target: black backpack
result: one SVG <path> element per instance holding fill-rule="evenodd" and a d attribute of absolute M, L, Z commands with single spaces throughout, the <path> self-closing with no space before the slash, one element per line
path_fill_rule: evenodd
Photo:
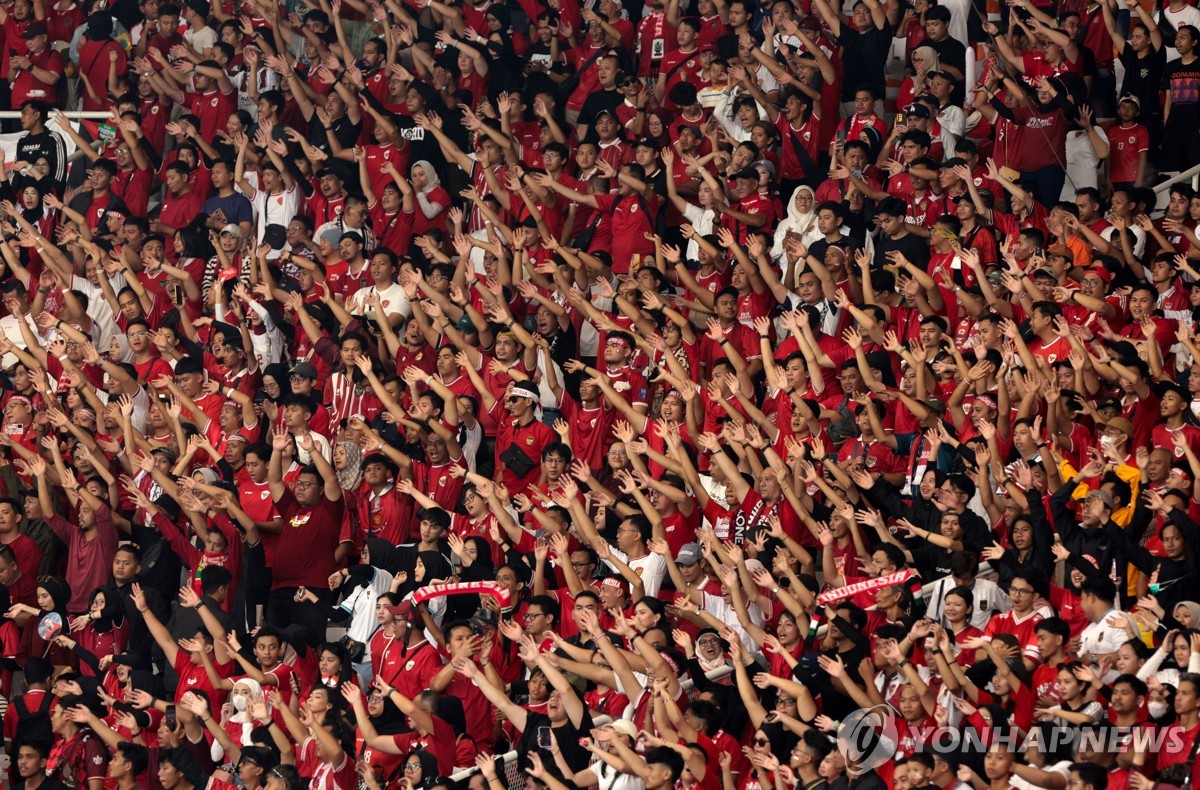
<path fill-rule="evenodd" d="M 46 743 L 52 743 L 54 739 L 50 718 L 50 710 L 55 698 L 51 693 L 45 692 L 37 709 L 31 711 L 28 707 L 25 694 L 12 701 L 9 707 L 10 711 L 15 710 L 17 714 L 17 740 L 36 740 Z"/>

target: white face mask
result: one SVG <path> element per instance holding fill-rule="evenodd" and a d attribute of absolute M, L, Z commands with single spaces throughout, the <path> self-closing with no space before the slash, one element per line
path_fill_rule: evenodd
<path fill-rule="evenodd" d="M 248 706 L 248 697 L 240 695 L 233 695 L 231 699 L 234 709 L 240 712 L 246 710 Z"/>
<path fill-rule="evenodd" d="M 1168 711 L 1167 703 L 1158 701 L 1152 701 L 1148 703 L 1148 711 L 1151 717 L 1156 719 L 1161 717 Z"/>
<path fill-rule="evenodd" d="M 1107 435 L 1102 435 L 1100 438 L 1100 443 L 1102 447 L 1106 449 L 1112 447 L 1115 442 L 1115 438 L 1111 436 Z"/>

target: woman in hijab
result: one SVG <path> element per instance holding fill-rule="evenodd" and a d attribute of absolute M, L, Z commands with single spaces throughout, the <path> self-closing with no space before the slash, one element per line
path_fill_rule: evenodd
<path fill-rule="evenodd" d="M 873 173 L 876 171 L 870 170 L 878 159 L 879 154 L 883 147 L 884 139 L 879 130 L 872 126 L 867 126 L 860 130 L 858 137 L 860 141 L 866 143 L 868 147 L 868 153 L 867 160 L 869 164 L 868 170 Z"/>
<path fill-rule="evenodd" d="M 361 446 L 355 442 L 342 440 L 336 443 L 333 449 L 333 464 L 339 484 L 346 495 L 357 495 L 363 481 L 362 461 L 363 453 Z M 346 503 L 347 509 L 356 503 L 349 498 Z"/>
<path fill-rule="evenodd" d="M 292 393 L 290 382 L 290 371 L 287 364 L 282 362 L 275 362 L 264 367 L 262 375 L 262 391 L 267 399 L 262 403 L 258 403 L 256 398 L 256 411 L 261 415 L 267 411 L 265 404 L 269 402 L 274 410 L 275 417 L 272 421 L 272 427 L 276 432 L 283 428 L 283 403 Z"/>
<path fill-rule="evenodd" d="M 363 654 L 352 664 L 364 685 L 369 683 L 371 675 L 370 639 L 379 627 L 376 606 L 382 595 L 390 590 L 394 577 L 391 572 L 367 563 L 368 552 L 364 551 L 363 562 L 342 571 L 344 580 L 338 592 L 342 597 L 341 603 L 325 606 L 325 615 L 332 624 L 340 625 L 349 621 L 346 637 L 365 646 Z M 311 590 L 306 590 L 306 599 L 320 607 L 320 601 Z M 383 539 L 372 539 L 377 548 L 377 552 L 386 556 L 379 544 L 388 545 Z"/>
<path fill-rule="evenodd" d="M 127 645 L 128 627 L 125 622 L 123 602 L 118 592 L 112 587 L 102 586 L 93 591 L 88 613 L 74 619 L 71 624 L 71 636 L 63 633 L 55 638 L 55 643 L 72 651 L 79 661 L 80 673 L 86 677 L 100 677 L 103 673 L 100 667 L 100 657 L 124 653 Z"/>
<path fill-rule="evenodd" d="M 398 585 L 398 593 L 404 601 L 410 599 L 416 590 L 429 585 L 444 583 L 454 577 L 453 569 L 448 558 L 436 551 L 424 551 L 414 552 L 410 551 L 406 552 L 405 563 L 407 570 L 397 574 L 404 580 Z M 447 604 L 446 597 L 439 597 L 428 601 L 428 611 L 439 626 L 444 618 Z"/>
<path fill-rule="evenodd" d="M 415 213 L 412 235 L 417 237 L 432 229 L 446 230 L 446 211 L 450 205 L 450 198 L 445 189 L 440 186 L 440 178 L 428 160 L 420 160 L 413 165 L 410 171 L 410 178 L 415 194 L 418 209 Z"/>
<path fill-rule="evenodd" d="M 118 364 L 123 363 L 132 364 L 134 357 L 133 352 L 130 350 L 127 338 L 123 332 L 114 332 L 109 351 L 109 360 Z"/>
<path fill-rule="evenodd" d="M 371 688 L 367 696 L 366 707 L 370 723 L 377 735 L 398 735 L 408 731 L 404 714 L 387 695 L 375 688 Z M 403 776 L 404 755 L 391 754 L 370 748 L 366 743 L 361 722 L 356 726 L 355 737 L 356 752 L 364 762 L 368 763 L 380 782 L 380 787 L 388 787 Z"/>
<path fill-rule="evenodd" d="M 57 633 L 70 626 L 67 606 L 72 594 L 71 587 L 63 577 L 49 576 L 40 578 L 36 592 L 37 608 L 24 604 L 15 604 L 7 610 L 5 617 L 11 619 L 21 614 L 25 614 L 40 619 L 38 623 L 34 623 L 34 627 L 26 629 L 26 655 L 44 658 L 52 663 L 56 669 L 64 667 L 77 668 L 78 661 L 68 648 L 43 639 L 39 632 L 38 624 L 50 614 L 57 614 L 60 625 Z"/>
<path fill-rule="evenodd" d="M 822 236 L 816 225 L 815 191 L 807 185 L 801 185 L 794 190 L 788 203 L 785 217 L 776 228 L 771 254 L 774 259 L 782 259 L 786 252 L 786 243 L 789 238 L 798 238 L 806 247 Z"/>
<path fill-rule="evenodd" d="M 236 681 L 229 697 L 229 701 L 233 708 L 233 715 L 222 724 L 218 724 L 218 717 L 208 716 L 206 724 L 214 737 L 210 747 L 210 755 L 215 764 L 226 762 L 236 763 L 240 755 L 241 747 L 254 744 L 253 734 L 256 728 L 254 713 L 256 706 L 263 705 L 269 718 L 272 713 L 272 708 L 266 700 L 262 687 L 255 679 L 244 677 Z M 192 710 L 196 700 L 193 699 L 190 705 L 186 700 L 180 703 L 199 716 L 203 711 Z"/>
<path fill-rule="evenodd" d="M 940 70 L 940 62 L 937 52 L 931 46 L 925 45 L 917 48 L 913 51 L 911 59 L 911 69 L 906 69 L 906 76 L 900 86 L 896 104 L 898 110 L 906 109 L 913 101 L 915 96 L 928 91 L 928 74 Z"/>

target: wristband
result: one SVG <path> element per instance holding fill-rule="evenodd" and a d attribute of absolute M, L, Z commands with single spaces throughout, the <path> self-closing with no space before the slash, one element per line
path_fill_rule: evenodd
<path fill-rule="evenodd" d="M 778 593 L 780 589 L 778 585 L 777 585 L 773 587 L 772 586 L 771 593 L 774 594 L 778 594 Z"/>
<path fill-rule="evenodd" d="M 728 339 L 723 337 L 722 339 L 718 341 L 719 345 L 723 346 L 728 344 Z"/>

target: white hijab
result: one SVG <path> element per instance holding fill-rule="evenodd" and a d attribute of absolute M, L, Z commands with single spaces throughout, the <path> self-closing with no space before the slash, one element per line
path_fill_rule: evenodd
<path fill-rule="evenodd" d="M 252 744 L 251 734 L 255 726 L 250 702 L 245 710 L 240 711 L 235 708 L 233 714 L 230 718 L 230 722 L 240 727 L 240 736 L 236 734 L 236 729 L 231 734 L 240 746 L 247 746 Z M 251 693 L 251 700 L 264 695 L 262 687 L 255 679 L 245 677 L 235 681 L 234 690 L 239 686 L 247 687 Z M 220 763 L 224 757 L 224 752 L 218 741 L 214 739 L 211 745 L 210 753 L 214 761 Z M 270 716 L 272 712 L 271 704 L 263 699 Z"/>
<path fill-rule="evenodd" d="M 413 164 L 409 171 L 411 176 L 411 170 L 420 167 L 425 175 L 426 179 L 426 186 L 420 192 L 423 194 L 427 194 L 440 186 L 440 179 L 436 171 L 428 160 L 419 160 Z"/>
<path fill-rule="evenodd" d="M 801 241 L 807 246 L 821 235 L 816 227 L 816 209 L 815 191 L 807 185 L 801 185 L 795 189 L 786 206 L 786 217 L 777 227 L 774 238 L 774 243 L 771 253 L 774 258 L 782 258 L 785 253 L 784 243 L 789 233 L 801 236 Z M 796 198 L 802 192 L 807 192 L 813 200 L 809 212 L 801 212 L 796 205 Z"/>

